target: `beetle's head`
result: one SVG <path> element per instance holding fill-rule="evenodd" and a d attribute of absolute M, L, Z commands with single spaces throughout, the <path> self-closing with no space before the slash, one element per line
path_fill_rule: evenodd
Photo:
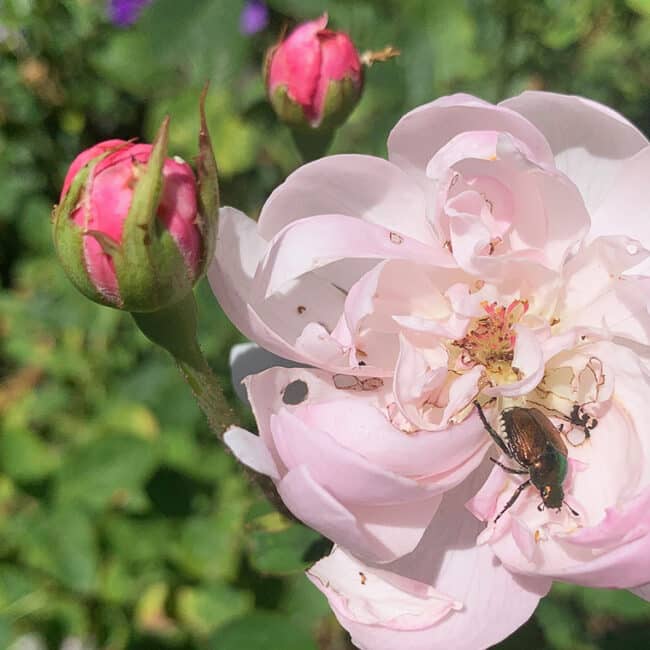
<path fill-rule="evenodd" d="M 544 485 L 541 490 L 541 496 L 545 507 L 559 510 L 562 506 L 564 499 L 564 493 L 562 485 Z"/>

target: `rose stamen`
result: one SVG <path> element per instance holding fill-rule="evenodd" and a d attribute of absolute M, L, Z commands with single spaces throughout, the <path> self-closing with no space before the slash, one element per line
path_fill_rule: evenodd
<path fill-rule="evenodd" d="M 484 301 L 481 305 L 487 315 L 477 320 L 473 328 L 461 339 L 453 341 L 453 345 L 457 346 L 463 351 L 462 358 L 467 365 L 482 365 L 493 379 L 500 378 L 499 383 L 503 383 L 505 379 L 511 380 L 517 374 L 512 365 L 516 340 L 516 333 L 514 327 L 528 310 L 528 300 L 514 300 L 506 307 L 495 302 L 489 303 Z"/>

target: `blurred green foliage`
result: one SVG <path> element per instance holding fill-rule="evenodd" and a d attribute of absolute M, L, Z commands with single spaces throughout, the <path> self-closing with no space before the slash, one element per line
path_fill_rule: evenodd
<path fill-rule="evenodd" d="M 275 121 L 265 99 L 259 71 L 263 54 L 287 23 L 328 11 L 334 26 L 350 31 L 361 50 L 398 46 L 402 57 L 368 70 L 365 98 L 335 140 L 333 150 L 384 154 L 387 132 L 405 110 L 443 94 L 464 90 L 494 101 L 531 87 L 583 94 L 612 105 L 650 132 L 650 3 L 646 0 L 466 0 L 452 3 L 421 0 L 269 0 L 273 18 L 267 31 L 249 38 L 238 31 L 241 0 L 155 0 L 135 27 L 120 30 L 107 22 L 103 0 L 5 0 L 0 5 L 0 470 L 0 647 L 8 649 L 21 636 L 53 649 L 76 637 L 75 648 L 136 649 L 344 650 L 350 647 L 318 592 L 301 576 L 302 570 L 328 548 L 313 532 L 286 521 L 272 511 L 214 439 L 169 359 L 138 335 L 128 316 L 88 303 L 70 287 L 53 258 L 48 219 L 69 161 L 84 147 L 110 137 L 151 137 L 165 112 L 172 115 L 171 149 L 190 160 L 196 153 L 197 97 L 206 79 L 211 81 L 207 112 L 220 166 L 223 200 L 255 215 L 268 193 L 299 163 L 288 132 Z M 581 650 L 650 647 L 650 606 L 627 592 L 600 591 L 557 585 L 530 623 L 500 647 Z M 202 343 L 217 372 L 228 382 L 227 351 L 240 337 L 223 316 L 206 286 L 199 287 Z M 237 405 L 244 423 L 251 417 Z"/>

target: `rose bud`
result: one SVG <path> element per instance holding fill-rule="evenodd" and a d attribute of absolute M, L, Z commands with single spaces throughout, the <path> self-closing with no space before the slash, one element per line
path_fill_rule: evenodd
<path fill-rule="evenodd" d="M 361 95 L 363 84 L 363 70 L 358 52 L 347 34 L 326 29 L 328 18 L 325 14 L 319 18 L 299 25 L 281 42 L 268 52 L 265 67 L 266 84 L 270 101 L 279 118 L 293 128 L 300 130 L 318 129 L 324 131 L 330 131 L 342 124 L 356 105 Z"/>
<path fill-rule="evenodd" d="M 73 162 L 65 179 L 60 202 L 54 213 L 54 241 L 62 265 L 75 286 L 90 298 L 102 304 L 135 312 L 152 312 L 175 303 L 187 295 L 201 276 L 212 253 L 212 243 L 218 208 L 216 167 L 204 122 L 201 129 L 198 183 L 190 166 L 179 158 L 167 158 L 168 118 L 163 123 L 153 145 L 114 140 L 100 143 L 81 153 Z"/>

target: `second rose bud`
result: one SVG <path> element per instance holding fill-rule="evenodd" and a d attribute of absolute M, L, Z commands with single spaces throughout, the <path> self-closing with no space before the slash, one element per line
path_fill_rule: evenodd
<path fill-rule="evenodd" d="M 267 90 L 271 104 L 280 119 L 294 129 L 307 131 L 312 130 L 331 131 L 343 123 L 359 101 L 363 87 L 363 67 L 357 50 L 347 34 L 327 29 L 328 16 L 324 15 L 319 18 L 299 25 L 281 42 L 268 52 L 265 70 Z"/>

